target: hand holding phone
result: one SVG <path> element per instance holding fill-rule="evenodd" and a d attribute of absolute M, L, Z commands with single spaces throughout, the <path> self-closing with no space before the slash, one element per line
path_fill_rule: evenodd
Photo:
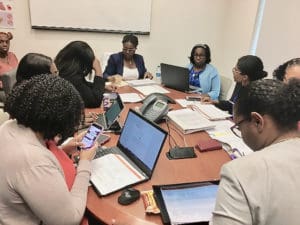
<path fill-rule="evenodd" d="M 97 150 L 99 145 L 97 144 L 99 143 L 95 142 L 92 147 L 84 150 L 85 151 L 80 151 L 79 155 L 79 159 L 82 160 L 89 160 L 89 161 L 93 159 L 94 159 L 96 153 L 96 149 Z"/>
<path fill-rule="evenodd" d="M 91 148 L 94 144 L 99 136 L 102 132 L 103 131 L 103 127 L 101 125 L 94 123 L 93 123 L 88 129 L 86 133 L 82 139 L 81 143 L 82 141 L 83 146 L 80 148 L 84 150 L 85 149 Z"/>

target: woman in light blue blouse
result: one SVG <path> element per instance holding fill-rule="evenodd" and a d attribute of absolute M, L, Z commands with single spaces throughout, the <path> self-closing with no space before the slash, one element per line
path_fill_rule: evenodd
<path fill-rule="evenodd" d="M 220 92 L 220 77 L 216 68 L 210 64 L 211 58 L 210 49 L 208 45 L 204 44 L 198 44 L 193 47 L 189 59 L 190 59 L 190 63 L 188 67 L 190 72 L 189 77 L 189 81 L 190 85 L 201 90 L 201 93 L 210 97 L 211 99 L 216 100 L 218 99 Z"/>

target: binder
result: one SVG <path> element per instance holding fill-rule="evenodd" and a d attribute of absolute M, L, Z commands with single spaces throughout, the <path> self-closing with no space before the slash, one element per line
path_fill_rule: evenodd
<path fill-rule="evenodd" d="M 207 119 L 199 113 L 198 112 L 188 108 L 183 109 L 175 110 L 169 112 L 167 115 L 168 117 L 174 124 L 182 133 L 187 134 L 196 132 L 209 129 L 215 127 L 215 124 Z"/>

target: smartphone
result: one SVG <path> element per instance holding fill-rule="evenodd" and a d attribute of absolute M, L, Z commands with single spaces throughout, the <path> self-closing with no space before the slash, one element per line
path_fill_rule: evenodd
<path fill-rule="evenodd" d="M 191 101 L 201 101 L 201 96 L 186 96 L 186 100 Z"/>
<path fill-rule="evenodd" d="M 108 141 L 110 140 L 110 136 L 102 133 L 102 135 L 101 133 L 97 139 L 98 143 L 101 145 L 102 145 Z"/>
<path fill-rule="evenodd" d="M 94 123 L 88 128 L 86 135 L 85 133 L 85 135 L 82 140 L 82 143 L 85 145 L 80 149 L 87 149 L 93 146 L 93 145 L 97 139 L 103 131 L 103 127 L 101 125 Z"/>

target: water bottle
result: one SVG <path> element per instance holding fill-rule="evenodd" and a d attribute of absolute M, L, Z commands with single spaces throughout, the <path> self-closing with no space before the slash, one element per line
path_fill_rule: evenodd
<path fill-rule="evenodd" d="M 158 65 L 156 71 L 156 82 L 160 84 L 161 84 L 161 69 L 160 65 Z"/>

